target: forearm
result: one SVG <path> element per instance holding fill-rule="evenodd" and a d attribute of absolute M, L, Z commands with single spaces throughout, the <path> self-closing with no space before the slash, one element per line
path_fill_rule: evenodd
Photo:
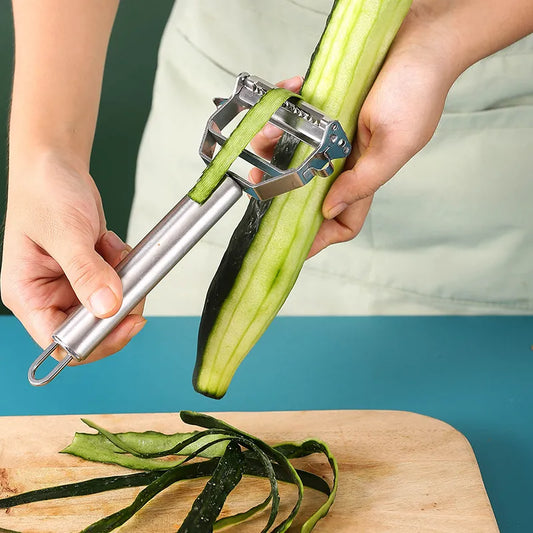
<path fill-rule="evenodd" d="M 15 65 L 10 126 L 10 165 L 16 165 L 19 159 L 17 155 L 22 153 L 26 157 L 40 150 L 56 150 L 67 153 L 88 166 L 97 117 L 107 46 L 119 0 L 13 0 L 15 31 Z"/>
<path fill-rule="evenodd" d="M 423 32 L 423 39 L 428 47 L 434 46 L 433 54 L 437 53 L 440 64 L 438 68 L 447 69 L 452 77 L 456 77 L 473 64 L 483 58 L 494 53 L 533 32 L 533 0 L 414 0 L 412 6 L 401 33 L 417 41 Z"/>
<path fill-rule="evenodd" d="M 533 2 L 529 0 L 456 0 L 452 16 L 451 24 L 456 25 L 459 34 L 460 44 L 466 65 L 469 65 L 509 45 L 532 32 L 533 32 Z"/>

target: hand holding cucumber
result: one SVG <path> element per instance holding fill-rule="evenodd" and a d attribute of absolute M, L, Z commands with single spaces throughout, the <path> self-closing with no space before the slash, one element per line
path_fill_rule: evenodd
<path fill-rule="evenodd" d="M 426 0 L 415 0 L 361 109 L 352 151 L 344 170 L 336 179 L 324 201 L 322 211 L 325 219 L 316 236 L 310 251 L 309 258 L 329 245 L 353 239 L 360 231 L 370 208 L 374 193 L 400 170 L 432 137 L 442 114 L 446 97 L 453 83 L 465 69 L 480 59 L 504 47 L 533 30 L 533 10 L 523 1 L 516 1 L 515 16 L 502 19 L 500 11 L 506 9 L 501 3 L 489 2 L 494 5 L 490 10 L 485 1 L 478 7 L 476 1 L 437 3 Z M 280 135 L 275 135 L 275 128 L 267 125 L 266 132 L 254 140 L 254 148 L 266 157 L 270 156 Z M 491 40 L 487 39 L 486 20 L 476 16 L 481 6 L 486 16 L 495 24 Z M 260 171 L 251 173 L 252 179 L 258 179 Z M 285 86 L 291 90 L 299 91 L 300 87 Z M 485 29 L 475 27 L 485 23 Z M 524 15 L 519 18 L 520 9 Z"/>

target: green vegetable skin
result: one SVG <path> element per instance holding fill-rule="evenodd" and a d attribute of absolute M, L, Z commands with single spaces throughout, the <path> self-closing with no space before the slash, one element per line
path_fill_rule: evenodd
<path fill-rule="evenodd" d="M 197 358 L 193 381 L 196 390 L 210 397 L 221 398 L 225 393 L 237 368 L 277 314 L 297 279 L 322 220 L 321 207 L 330 185 L 342 169 L 343 161 L 336 161 L 334 174 L 328 179 L 316 178 L 307 186 L 262 204 L 252 199 L 244 216 L 234 233 L 207 295 L 199 331 Z M 303 98 L 329 116 L 338 119 L 349 137 L 354 135 L 360 109 L 390 46 L 411 4 L 411 0 L 336 0 L 321 39 L 313 55 L 302 91 Z M 275 157 L 280 164 L 288 152 L 293 157 L 289 166 L 295 167 L 302 163 L 309 149 L 302 144 L 294 152 L 283 137 L 276 149 Z"/>
<path fill-rule="evenodd" d="M 151 431 L 143 432 L 113 433 L 88 420 L 82 419 L 90 427 L 97 430 L 97 434 L 77 433 L 73 441 L 63 452 L 93 461 L 119 464 L 131 469 L 148 470 L 140 473 L 99 478 L 21 493 L 0 499 L 0 509 L 41 501 L 92 494 L 129 487 L 145 486 L 128 506 L 113 513 L 88 526 L 82 531 L 98 533 L 111 532 L 122 525 L 163 490 L 182 480 L 211 477 L 194 503 L 179 531 L 185 533 L 212 531 L 239 524 L 255 516 L 270 504 L 271 510 L 263 532 L 282 533 L 290 527 L 300 507 L 303 495 L 303 486 L 322 492 L 328 498 L 301 526 L 301 533 L 309 533 L 320 519 L 327 514 L 334 500 L 338 485 L 338 465 L 326 444 L 312 438 L 299 443 L 287 442 L 272 447 L 253 436 L 208 415 L 182 410 L 180 416 L 184 422 L 203 427 L 205 431 L 168 435 Z M 220 518 L 219 514 L 228 495 L 244 476 L 268 477 L 271 488 L 269 496 L 246 511 Z M 315 474 L 294 468 L 288 460 L 307 456 L 322 453 L 327 459 L 333 475 L 332 486 Z M 298 498 L 289 514 L 274 527 L 280 508 L 278 481 L 292 483 L 298 488 Z M 158 462 L 156 458 L 175 455 L 185 456 L 177 462 L 173 461 Z M 209 457 L 205 461 L 189 462 L 196 457 Z M 168 468 L 161 471 L 163 464 Z"/>

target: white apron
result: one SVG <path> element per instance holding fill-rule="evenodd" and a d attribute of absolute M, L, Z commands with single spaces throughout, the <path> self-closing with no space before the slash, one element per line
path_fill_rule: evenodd
<path fill-rule="evenodd" d="M 290 315 L 459 314 L 530 314 L 533 307 L 533 34 L 473 66 L 461 76 L 450 92 L 437 132 L 428 145 L 376 194 L 371 210 L 360 236 L 350 242 L 332 246 L 307 262 L 281 313 Z M 206 120 L 213 110 L 212 97 L 229 95 L 238 72 L 247 71 L 274 82 L 298 74 L 304 74 L 311 54 L 323 30 L 331 0 L 272 0 L 263 3 L 246 0 L 177 0 L 162 38 L 151 113 L 146 127 L 138 159 L 135 196 L 130 219 L 128 242 L 134 245 L 191 187 L 205 167 L 197 152 Z M 248 202 L 243 198 L 150 294 L 146 306 L 146 315 L 200 315 L 205 294 L 232 232 Z"/>

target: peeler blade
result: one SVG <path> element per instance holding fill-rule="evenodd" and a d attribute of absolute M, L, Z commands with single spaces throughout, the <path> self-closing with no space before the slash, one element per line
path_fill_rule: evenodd
<path fill-rule="evenodd" d="M 260 200 L 267 200 L 290 191 L 306 184 L 316 176 L 329 177 L 334 171 L 333 160 L 347 157 L 351 150 L 351 144 L 339 122 L 326 116 L 322 111 L 301 100 L 294 102 L 289 98 L 272 116 L 269 121 L 297 140 L 310 146 L 311 152 L 298 168 L 282 169 L 246 148 L 239 156 L 265 173 L 265 179 L 259 183 L 253 183 L 231 170 L 227 174 L 241 185 L 246 193 Z M 204 161 L 209 164 L 213 158 L 217 146 L 221 146 L 228 140 L 222 132 L 239 114 L 255 105 L 264 94 L 276 86 L 256 76 L 252 76 L 247 73 L 243 73 L 238 76 L 233 94 L 228 98 L 215 98 L 214 103 L 218 107 L 208 120 L 201 143 L 199 152 Z"/>

